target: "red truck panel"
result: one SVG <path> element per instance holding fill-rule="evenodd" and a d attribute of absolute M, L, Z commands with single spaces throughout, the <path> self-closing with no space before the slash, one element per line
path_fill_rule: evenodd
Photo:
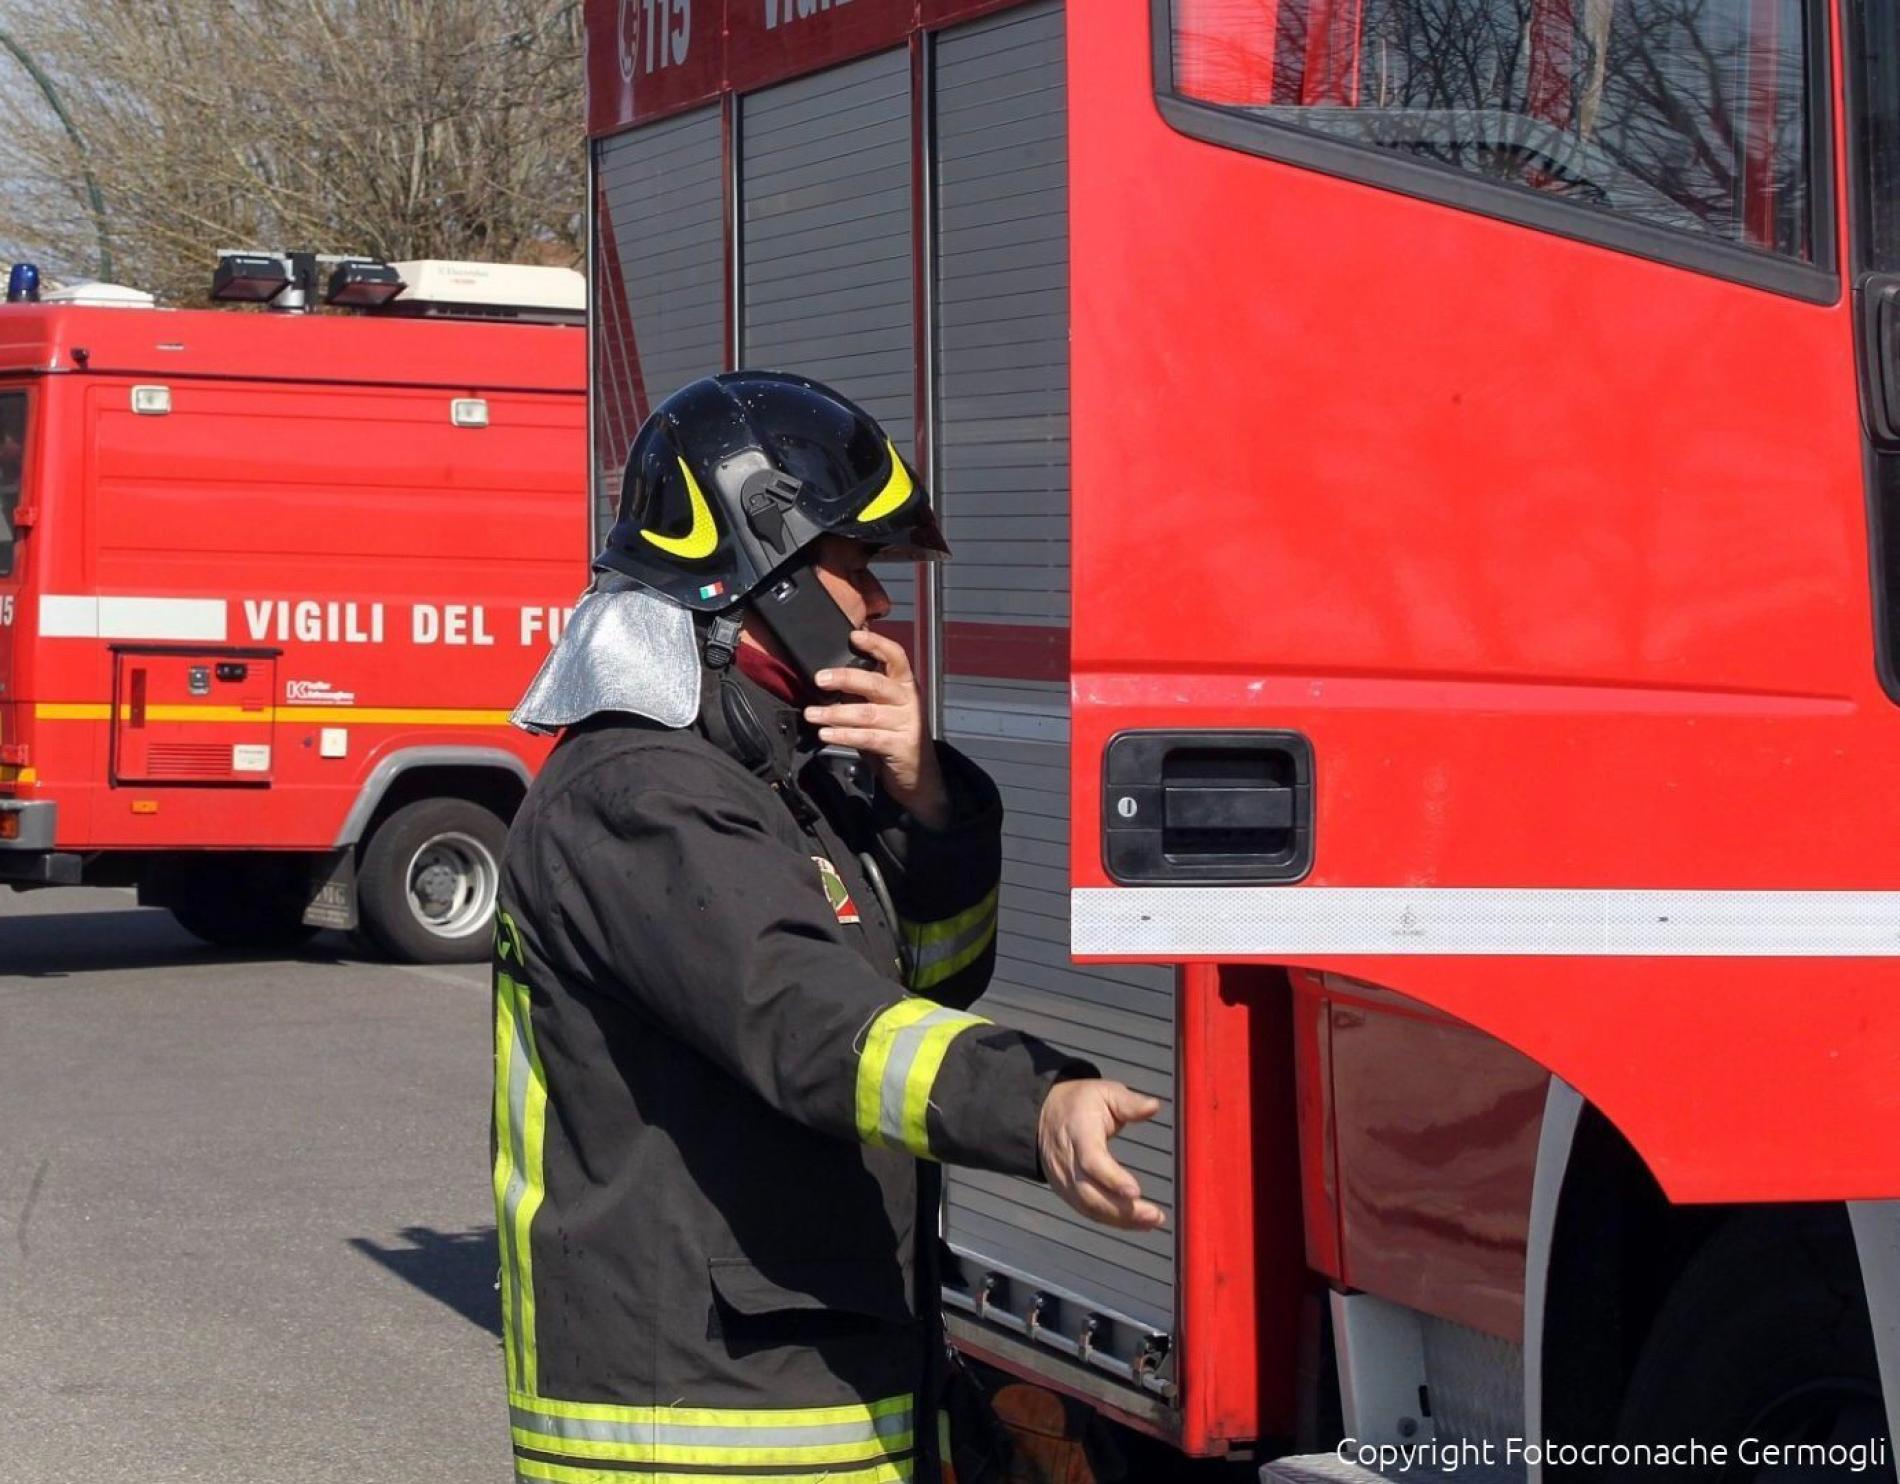
<path fill-rule="evenodd" d="M 1329 1124 L 1335 1130 L 1341 1251 L 1333 1274 L 1345 1285 L 1521 1343 L 1529 1211 L 1549 1076 L 1542 1068 L 1491 1037 L 1371 986 L 1333 975 L 1295 975 L 1301 993 L 1319 995 L 1330 1026 Z"/>
<path fill-rule="evenodd" d="M 1900 788 L 1891 766 L 1900 720 L 1877 678 L 1850 306 L 1783 295 L 1187 138 L 1134 98 L 1152 96 L 1149 15 L 1129 5 L 1070 29 L 1075 560 L 1073 870 L 1078 888 L 1107 887 L 1099 852 L 1102 749 L 1123 728 L 1289 728 L 1313 743 L 1317 856 L 1307 881 L 1249 899 L 1188 887 L 1159 905 L 1203 924 L 1145 950 L 1159 959 L 1244 957 L 1247 926 L 1311 890 L 1891 891 Z M 1343 973 L 1447 1011 L 1570 1081 L 1628 1135 L 1677 1199 L 1752 1200 L 1891 1196 L 1900 1191 L 1900 1151 L 1886 1135 L 1900 1109 L 1890 1070 L 1900 1039 L 1892 957 L 1682 956 L 1582 949 L 1439 956 L 1400 904 L 1391 909 L 1387 952 L 1266 951 L 1259 956 Z"/>

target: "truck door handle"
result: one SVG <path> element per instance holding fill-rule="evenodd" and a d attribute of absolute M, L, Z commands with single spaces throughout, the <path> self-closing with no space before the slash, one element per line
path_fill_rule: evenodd
<path fill-rule="evenodd" d="M 1280 785 L 1183 785 L 1165 785 L 1162 792 L 1162 826 L 1164 830 L 1225 830 L 1245 832 L 1268 832 L 1288 829 L 1293 822 L 1294 788 Z"/>
<path fill-rule="evenodd" d="M 1304 736 L 1286 731 L 1130 731 L 1111 739 L 1104 760 L 1103 861 L 1110 878 L 1125 884 L 1188 882 L 1270 883 L 1297 880 L 1310 869 L 1313 848 L 1312 749 Z"/>

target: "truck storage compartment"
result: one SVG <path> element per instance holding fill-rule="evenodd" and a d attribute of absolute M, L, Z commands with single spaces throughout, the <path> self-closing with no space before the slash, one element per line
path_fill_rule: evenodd
<path fill-rule="evenodd" d="M 726 349 L 724 242 L 725 213 L 721 110 L 716 106 L 679 115 L 601 142 L 596 155 L 594 246 L 597 267 L 591 288 L 598 306 L 592 348 L 594 504 L 590 553 L 600 549 L 612 525 L 628 448 L 654 402 L 696 379 L 724 369 Z"/>
<path fill-rule="evenodd" d="M 112 735 L 112 778 L 115 784 L 267 785 L 271 780 L 275 651 L 250 649 L 125 647 L 114 649 L 114 715 Z"/>
<path fill-rule="evenodd" d="M 1069 956 L 1068 582 L 1068 291 L 1063 6 L 1044 2 L 939 33 L 932 45 L 935 110 L 934 376 L 936 421 L 933 485 L 956 558 L 940 570 L 943 734 L 996 778 L 1007 807 L 998 967 L 983 1012 L 1088 1057 L 1105 1074 L 1164 1099 L 1162 1115 L 1117 1140 L 1116 1153 L 1170 1216 L 1170 1226 L 1152 1234 L 1120 1232 L 1088 1222 L 1040 1185 L 972 1170 L 947 1171 L 945 1233 L 958 1261 L 945 1300 L 997 1337 L 1014 1336 L 1149 1392 L 1171 1392 L 1175 1309 L 1174 974 L 1167 968 L 1077 968 Z"/>
<path fill-rule="evenodd" d="M 740 300 L 743 307 L 739 365 L 793 370 L 838 388 L 877 419 L 906 458 L 915 458 L 913 250 L 911 236 L 911 69 L 908 51 L 899 47 L 741 97 L 738 112 Z M 889 564 L 878 571 L 893 600 L 892 622 L 909 622 L 915 614 L 915 578 L 907 567 Z"/>
<path fill-rule="evenodd" d="M 1173 1383 L 1169 1357 L 1175 1324 L 1174 974 L 1167 968 L 1079 968 L 1070 962 L 1067 863 L 1069 829 L 1066 694 L 1060 686 L 951 681 L 945 735 L 996 779 L 1005 799 L 1006 819 L 997 970 L 980 1008 L 992 1018 L 1037 1035 L 1091 1060 L 1106 1075 L 1164 1099 L 1157 1119 L 1128 1129 L 1115 1143 L 1115 1156 L 1136 1174 L 1145 1195 L 1169 1212 L 1170 1226 L 1153 1233 L 1123 1232 L 1089 1222 L 1040 1184 L 958 1167 L 946 1171 L 945 1233 L 959 1261 L 945 1301 L 993 1327 L 1147 1389 L 1166 1393 Z"/>

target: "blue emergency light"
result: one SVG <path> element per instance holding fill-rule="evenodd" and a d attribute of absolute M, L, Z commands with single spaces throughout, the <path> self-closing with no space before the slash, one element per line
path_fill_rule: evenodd
<path fill-rule="evenodd" d="M 38 267 L 31 263 L 14 263 L 9 272 L 6 298 L 8 303 L 39 302 L 41 276 Z"/>

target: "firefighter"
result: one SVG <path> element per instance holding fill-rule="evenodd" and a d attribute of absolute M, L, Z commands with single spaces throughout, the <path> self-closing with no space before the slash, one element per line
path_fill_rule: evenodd
<path fill-rule="evenodd" d="M 1049 1045 L 969 1012 L 995 960 L 1002 808 L 991 780 L 951 748 L 930 741 L 905 651 L 867 627 L 891 606 L 868 560 L 947 555 L 923 486 L 872 418 L 827 387 L 783 374 L 735 372 L 695 382 L 661 403 L 637 435 L 595 585 L 517 712 L 518 723 L 562 736 L 513 823 L 504 867 L 496 945 L 495 1163 L 506 1357 L 517 1479 L 592 1484 L 746 1476 L 852 1484 L 939 1478 L 943 1373 L 935 1252 L 938 1160 L 1047 1181 L 1066 1201 L 1103 1222 L 1142 1230 L 1162 1223 L 1107 1141 L 1160 1106 Z M 838 640 L 869 663 L 802 669 L 831 609 L 803 604 L 804 628 L 760 608 L 813 581 L 836 608 Z"/>

